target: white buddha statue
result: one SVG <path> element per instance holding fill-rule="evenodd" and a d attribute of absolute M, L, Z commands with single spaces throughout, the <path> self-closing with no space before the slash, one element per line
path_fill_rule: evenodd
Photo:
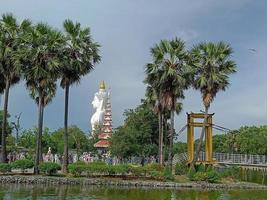
<path fill-rule="evenodd" d="M 92 115 L 91 119 L 91 123 L 92 131 L 94 132 L 96 127 L 102 125 L 104 118 L 105 109 L 106 101 L 107 97 L 106 86 L 103 80 L 100 84 L 100 87 L 98 92 L 96 93 L 95 94 L 94 98 L 92 102 L 93 108 L 95 109 L 95 113 Z"/>

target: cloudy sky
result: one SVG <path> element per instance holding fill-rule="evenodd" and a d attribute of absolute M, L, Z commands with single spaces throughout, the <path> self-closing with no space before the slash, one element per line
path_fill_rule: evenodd
<path fill-rule="evenodd" d="M 238 72 L 231 77 L 231 85 L 227 91 L 219 94 L 211 107 L 211 112 L 215 112 L 214 123 L 233 129 L 245 125 L 258 125 L 267 124 L 267 66 L 266 62 L 267 50 L 267 0 L 261 0 L 156 0 L 55 0 L 0 0 L 0 14 L 13 13 L 19 20 L 28 18 L 35 22 L 45 22 L 61 30 L 63 21 L 68 18 L 90 27 L 94 39 L 101 44 L 102 62 L 96 66 L 94 71 L 82 79 L 80 85 L 71 87 L 70 110 L 70 124 L 76 124 L 84 130 L 88 132 L 90 128 L 89 123 L 92 112 L 91 102 L 101 80 L 105 80 L 111 88 L 113 112 L 114 128 L 123 122 L 123 111 L 128 108 L 133 108 L 140 103 L 140 99 L 144 96 L 145 87 L 142 82 L 144 78 L 144 65 L 150 61 L 149 48 L 163 39 L 171 39 L 179 36 L 187 42 L 187 49 L 202 41 L 224 41 L 230 43 L 234 50 L 233 59 L 237 62 Z M 13 87 L 10 94 L 9 112 L 13 115 L 23 112 L 21 121 L 23 128 L 30 128 L 36 125 L 37 109 L 33 101 L 29 96 L 23 82 Z M 62 89 L 58 88 L 57 95 L 53 102 L 45 109 L 45 126 L 53 130 L 63 126 L 63 111 L 64 97 Z M 179 130 L 186 122 L 186 112 L 202 110 L 201 97 L 198 91 L 188 90 L 186 94 L 183 111 L 180 116 L 176 116 L 176 129 Z M 256 52 L 250 51 L 252 47 Z M 184 134 L 181 139 L 185 139 Z"/>

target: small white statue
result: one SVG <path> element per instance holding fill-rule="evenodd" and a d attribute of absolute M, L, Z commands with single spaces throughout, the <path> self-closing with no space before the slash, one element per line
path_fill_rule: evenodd
<path fill-rule="evenodd" d="M 99 91 L 96 93 L 95 94 L 94 99 L 92 102 L 93 107 L 96 111 L 95 112 L 91 118 L 91 125 L 93 133 L 94 133 L 96 127 L 100 125 L 102 125 L 104 118 L 105 109 L 107 96 L 106 87 L 104 81 L 102 81 L 100 85 Z"/>

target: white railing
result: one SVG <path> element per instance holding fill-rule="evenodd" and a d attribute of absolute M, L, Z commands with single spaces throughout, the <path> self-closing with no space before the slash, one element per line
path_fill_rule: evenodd
<path fill-rule="evenodd" d="M 224 153 L 220 153 L 214 152 L 213 155 L 213 159 L 218 162 L 221 163 L 229 164 L 252 165 L 267 165 L 267 155 L 259 155 L 241 154 Z M 181 162 L 181 160 L 183 160 L 187 158 L 187 154 L 186 153 L 182 153 L 174 156 L 174 163 Z M 199 161 L 204 160 L 205 160 L 205 152 L 200 152 Z"/>

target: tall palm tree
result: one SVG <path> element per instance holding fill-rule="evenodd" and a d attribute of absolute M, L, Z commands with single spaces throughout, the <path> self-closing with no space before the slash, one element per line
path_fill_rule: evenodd
<path fill-rule="evenodd" d="M 69 91 L 69 87 L 74 84 L 78 84 L 82 76 L 87 74 L 93 70 L 94 65 L 100 61 L 99 50 L 99 45 L 92 40 L 90 33 L 90 29 L 81 27 L 80 23 L 74 23 L 70 20 L 65 20 L 63 24 L 64 29 L 65 33 L 65 37 L 66 43 L 63 50 L 62 64 L 63 64 L 61 71 L 61 82 L 60 84 L 63 89 L 65 89 L 65 101 L 64 124 L 64 145 L 63 168 L 63 172 L 66 173 L 68 164 L 68 113 Z"/>
<path fill-rule="evenodd" d="M 193 86 L 195 89 L 200 91 L 202 95 L 202 99 L 205 109 L 204 125 L 203 125 L 200 137 L 200 141 L 197 148 L 194 158 L 193 162 L 191 163 L 191 167 L 194 167 L 196 160 L 198 159 L 202 144 L 205 131 L 205 126 L 207 125 L 208 111 L 211 104 L 219 91 L 225 91 L 229 84 L 229 75 L 236 72 L 236 66 L 235 62 L 231 59 L 232 51 L 233 53 L 231 46 L 222 42 L 214 43 L 208 42 L 210 43 L 202 43 L 192 48 L 190 58 L 190 62 L 194 69 L 194 75 Z"/>
<path fill-rule="evenodd" d="M 64 44 L 64 37 L 60 32 L 53 29 L 47 25 L 42 23 L 38 23 L 37 25 L 31 28 L 28 32 L 23 35 L 23 41 L 22 46 L 19 51 L 17 60 L 19 60 L 22 66 L 24 78 L 26 82 L 27 88 L 32 92 L 33 89 L 37 91 L 38 99 L 38 128 L 36 150 L 34 171 L 35 175 L 39 173 L 39 166 L 41 150 L 42 131 L 43 125 L 43 121 L 42 117 L 43 107 L 44 106 L 43 102 L 45 98 L 45 93 L 48 87 L 51 86 L 51 83 L 55 82 L 59 75 L 60 69 L 60 60 L 62 52 L 62 47 Z"/>
<path fill-rule="evenodd" d="M 23 20 L 21 24 L 18 24 L 16 18 L 11 14 L 3 14 L 0 23 L 0 63 L 1 83 L 2 81 L 1 88 L 4 84 L 4 108 L 2 128 L 1 141 L 2 148 L 1 155 L 1 161 L 6 163 L 7 159 L 6 147 L 7 125 L 8 101 L 9 95 L 9 91 L 11 86 L 19 82 L 21 74 L 21 71 L 17 64 L 13 60 L 14 55 L 16 54 L 19 47 L 18 38 L 19 34 L 31 23 L 27 20 Z"/>
<path fill-rule="evenodd" d="M 162 111 L 162 107 L 160 103 L 159 94 L 160 93 L 156 91 L 155 80 L 157 79 L 153 79 L 150 77 L 154 75 L 152 74 L 147 74 L 146 80 L 144 82 L 148 84 L 147 88 L 146 89 L 146 100 L 145 98 L 146 103 L 150 106 L 153 112 L 158 115 L 158 120 L 159 134 L 158 139 L 159 157 L 159 161 L 160 165 L 163 165 L 163 142 L 164 132 L 163 128 L 164 116 Z M 154 89 L 153 87 L 154 85 Z"/>
<path fill-rule="evenodd" d="M 30 95 L 32 99 L 34 99 L 38 107 L 39 107 L 39 103 L 41 102 L 41 112 L 40 121 L 43 122 L 44 116 L 44 109 L 47 105 L 51 103 L 53 98 L 55 97 L 56 93 L 56 82 L 52 80 L 50 80 L 52 81 L 47 83 L 45 88 L 44 89 L 42 99 L 39 100 L 38 91 L 37 92 L 38 88 L 34 85 L 36 84 L 31 84 L 29 81 L 27 86 L 30 91 Z M 42 152 L 42 142 L 39 149 L 39 158 L 41 162 L 43 161 Z"/>
<path fill-rule="evenodd" d="M 169 137 L 170 144 L 169 145 L 168 162 L 170 166 L 172 166 L 173 150 L 174 126 L 174 115 L 178 99 L 183 99 L 184 97 L 183 93 L 185 88 L 186 90 L 189 85 L 188 72 L 186 63 L 187 59 L 187 54 L 185 48 L 185 43 L 180 39 L 176 38 L 170 41 L 163 40 L 157 45 L 151 49 L 151 53 L 155 64 L 151 64 L 151 66 L 148 72 L 151 73 L 157 74 L 158 76 L 156 87 L 158 88 L 160 92 L 159 96 L 160 102 L 163 108 L 167 108 L 171 113 L 170 119 L 171 127 Z"/>

